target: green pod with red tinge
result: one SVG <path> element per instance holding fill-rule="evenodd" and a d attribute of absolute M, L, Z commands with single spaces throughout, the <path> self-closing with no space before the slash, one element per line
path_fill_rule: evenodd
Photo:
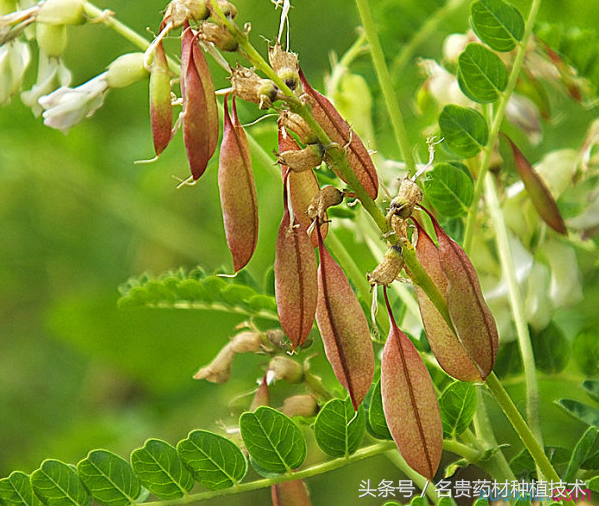
<path fill-rule="evenodd" d="M 356 411 L 370 387 L 374 373 L 374 352 L 367 320 L 359 301 L 342 269 L 335 261 L 326 248 L 317 224 L 320 263 L 318 271 L 318 300 L 316 314 L 316 319 L 323 341 L 326 355 L 336 377 L 349 393 L 354 407 Z"/>
<path fill-rule="evenodd" d="M 232 100 L 232 119 L 229 115 L 226 95 L 224 102 L 224 116 L 223 137 L 220 150 L 218 180 L 227 244 L 232 255 L 235 273 L 247 264 L 255 251 L 258 235 L 258 217 L 257 194 L 251 164 L 251 159 L 248 141 L 244 131 L 238 120 L 234 96 Z"/>
<path fill-rule="evenodd" d="M 379 185 L 377 172 L 369 153 L 360 138 L 326 97 L 311 87 L 300 68 L 299 75 L 304 91 L 313 101 L 312 114 L 332 142 L 336 143 L 343 147 L 347 146 L 347 157 L 349 165 L 360 183 L 372 199 L 376 199 Z M 342 174 L 336 172 L 339 177 L 347 183 Z"/>
<path fill-rule="evenodd" d="M 182 127 L 187 157 L 194 180 L 198 179 L 204 172 L 216 148 L 218 136 L 218 118 L 214 88 L 205 57 L 197 39 L 187 22 L 182 35 L 181 70 L 181 88 L 183 103 Z"/>
<path fill-rule="evenodd" d="M 271 486 L 271 497 L 273 506 L 312 506 L 307 486 L 303 480 L 295 480 L 281 483 Z"/>
<path fill-rule="evenodd" d="M 384 414 L 391 434 L 401 455 L 410 467 L 431 481 L 439 467 L 443 446 L 443 430 L 439 407 L 432 379 L 419 353 L 408 337 L 397 326 L 388 300 L 386 287 L 383 287 L 390 323 L 390 332 L 384 347 L 381 363 L 381 391 Z"/>
<path fill-rule="evenodd" d="M 568 235 L 567 229 L 556 202 L 542 178 L 537 173 L 524 155 L 510 138 L 504 135 L 511 147 L 514 158 L 516 168 L 524 184 L 533 205 L 540 216 L 547 225 L 557 232 L 563 235 Z"/>
<path fill-rule="evenodd" d="M 170 75 L 165 51 L 161 41 L 156 46 L 153 63 L 152 62 L 150 77 L 150 111 L 153 142 L 156 156 L 159 156 L 168 145 L 172 137 L 172 119 L 173 115 L 172 110 Z"/>
<path fill-rule="evenodd" d="M 297 220 L 291 221 L 287 192 L 287 177 L 283 179 L 284 189 L 284 214 L 278 232 L 276 243 L 274 268 L 275 282 L 275 293 L 278 314 L 281 325 L 292 345 L 292 350 L 301 345 L 309 335 L 314 321 L 318 296 L 317 269 L 317 263 L 312 244 L 307 234 L 307 227 Z"/>

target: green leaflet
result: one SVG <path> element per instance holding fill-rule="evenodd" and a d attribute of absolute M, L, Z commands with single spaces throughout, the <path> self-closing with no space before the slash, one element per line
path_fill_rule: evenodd
<path fill-rule="evenodd" d="M 470 158 L 476 156 L 484 147 L 488 140 L 488 127 L 486 122 L 482 115 L 474 109 L 461 107 L 454 105 L 447 105 L 443 109 L 439 117 L 439 127 L 447 145 L 454 153 L 464 158 Z"/>
<path fill-rule="evenodd" d="M 31 482 L 34 492 L 41 501 L 47 506 L 88 506 L 91 502 L 91 497 L 77 475 L 73 467 L 57 460 L 49 459 L 43 461 L 40 468 L 32 473 L 31 478 Z"/>
<path fill-rule="evenodd" d="M 572 347 L 572 354 L 580 370 L 586 375 L 591 376 L 595 376 L 599 374 L 599 340 L 595 331 L 590 329 L 578 334 L 575 338 Z"/>
<path fill-rule="evenodd" d="M 81 480 L 96 501 L 105 506 L 122 506 L 133 503 L 141 495 L 141 485 L 139 480 L 133 472 L 128 462 L 111 452 L 102 449 L 91 451 L 86 458 L 80 461 L 77 466 L 77 471 Z"/>
<path fill-rule="evenodd" d="M 476 408 L 476 391 L 473 384 L 459 381 L 455 381 L 448 386 L 443 392 L 439 400 L 444 437 L 456 437 L 465 431 L 470 424 L 474 415 Z"/>
<path fill-rule="evenodd" d="M 333 399 L 326 403 L 317 416 L 314 426 L 316 440 L 320 448 L 329 455 L 335 457 L 345 457 L 351 455 L 359 448 L 364 436 L 366 424 L 364 408 L 360 406 L 358 411 L 354 411 L 350 397 L 344 400 L 338 399 Z"/>
<path fill-rule="evenodd" d="M 491 103 L 499 99 L 501 93 L 505 90 L 508 79 L 508 72 L 506 66 L 497 55 L 482 45 L 475 43 L 469 43 L 458 58 L 458 83 L 463 93 L 475 102 L 482 103 Z"/>
<path fill-rule="evenodd" d="M 302 464 L 306 456 L 306 443 L 300 429 L 292 420 L 282 413 L 270 407 L 263 406 L 258 408 L 253 412 L 245 412 L 240 419 L 240 429 L 242 438 L 252 460 L 253 465 L 262 474 L 274 473 L 279 474 L 292 471 Z"/>
<path fill-rule="evenodd" d="M 511 4 L 502 0 L 477 0 L 471 4 L 471 16 L 470 20 L 473 29 L 479 38 L 493 49 L 497 51 L 510 51 L 515 48 L 517 44 L 522 38 L 524 31 L 524 21 L 519 11 Z"/>
<path fill-rule="evenodd" d="M 167 272 L 156 278 L 151 278 L 147 275 L 143 275 L 137 278 L 131 278 L 120 287 L 121 297 L 118 302 L 120 307 L 136 307 L 143 306 L 165 308 L 200 309 L 209 309 L 230 312 L 271 319 L 277 319 L 276 304 L 274 297 L 260 292 L 254 280 L 242 271 L 234 278 L 230 278 L 213 275 L 207 275 L 200 267 L 189 272 L 182 269 L 175 272 Z"/>
<path fill-rule="evenodd" d="M 368 421 L 370 425 L 370 433 L 375 437 L 379 439 L 392 439 L 385 417 L 382 404 L 381 383 L 379 379 L 376 383 L 373 389 L 368 410 Z"/>
<path fill-rule="evenodd" d="M 473 190 L 474 186 L 471 178 L 468 173 L 452 164 L 448 163 L 440 163 L 435 165 L 432 171 L 428 172 L 424 180 L 424 192 L 426 196 L 431 203 L 440 214 L 446 217 L 456 217 L 466 214 L 473 198 Z"/>
<path fill-rule="evenodd" d="M 210 490 L 217 490 L 230 487 L 239 483 L 247 473 L 247 461 L 238 446 L 227 438 L 205 430 L 196 430 L 189 433 L 188 438 L 179 442 L 177 446 L 177 451 L 182 461 L 201 485 Z"/>
<path fill-rule="evenodd" d="M 34 495 L 29 475 L 19 471 L 14 471 L 6 478 L 0 480 L 0 503 L 6 506 L 40 506 L 41 504 L 38 498 Z"/>
<path fill-rule="evenodd" d="M 441 497 L 438 503 L 437 502 L 437 506 L 457 506 L 456 502 L 453 498 L 449 497 Z"/>
<path fill-rule="evenodd" d="M 132 468 L 144 487 L 158 497 L 166 500 L 180 498 L 192 489 L 194 482 L 192 475 L 183 465 L 175 448 L 166 442 L 158 439 L 148 439 L 143 447 L 133 451 L 131 455 Z"/>
<path fill-rule="evenodd" d="M 599 426 L 599 411 L 595 408 L 575 400 L 567 399 L 560 399 L 553 402 L 558 406 L 565 411 L 568 415 L 588 425 Z"/>
<path fill-rule="evenodd" d="M 599 380 L 585 380 L 582 385 L 586 392 L 594 401 L 599 402 Z"/>
<path fill-rule="evenodd" d="M 533 459 L 527 449 L 523 449 L 520 453 L 510 460 L 509 464 L 516 476 L 522 478 L 529 480 L 536 476 L 535 464 Z M 563 469 L 570 459 L 570 451 L 560 447 L 545 446 L 544 450 L 550 462 L 556 469 L 558 473 L 560 473 L 559 469 Z"/>
<path fill-rule="evenodd" d="M 581 468 L 583 463 L 596 451 L 595 447 L 599 436 L 599 431 L 596 426 L 590 426 L 578 441 L 574 449 L 566 470 L 562 478 L 564 482 L 568 482 L 572 481 L 576 472 Z"/>
<path fill-rule="evenodd" d="M 545 329 L 538 333 L 533 333 L 531 338 L 535 361 L 537 368 L 542 371 L 549 374 L 555 374 L 560 372 L 567 366 L 570 356 L 570 342 L 560 329 L 554 323 L 550 323 Z"/>

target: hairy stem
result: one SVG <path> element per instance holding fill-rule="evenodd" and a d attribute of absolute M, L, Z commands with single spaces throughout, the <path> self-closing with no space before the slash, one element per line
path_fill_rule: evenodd
<path fill-rule="evenodd" d="M 111 12 L 106 10 L 101 9 L 89 2 L 84 2 L 84 8 L 85 14 L 89 17 L 92 22 L 101 22 L 131 42 L 140 49 L 145 51 L 149 47 L 150 43 L 142 36 L 121 22 L 114 18 Z"/>
<path fill-rule="evenodd" d="M 359 11 L 361 20 L 370 46 L 370 51 L 379 82 L 393 128 L 396 140 L 408 170 L 411 175 L 415 174 L 416 170 L 416 165 L 412 153 L 406 128 L 396 95 L 380 41 L 378 37 L 377 30 L 373 19 L 368 0 L 355 0 Z"/>
<path fill-rule="evenodd" d="M 474 231 L 476 221 L 478 204 L 483 190 L 485 176 L 489 168 L 492 153 L 504 118 L 507 105 L 516 85 L 522 66 L 527 47 L 532 34 L 532 30 L 541 4 L 541 0 L 533 0 L 525 26 L 524 35 L 518 46 L 517 52 L 505 91 L 503 92 L 497 107 L 489 135 L 488 144 L 484 147 L 480 168 L 474 190 L 473 200 L 467 218 L 464 237 L 464 249 L 467 253 L 471 250 Z"/>
<path fill-rule="evenodd" d="M 435 486 L 424 477 L 409 467 L 399 452 L 395 449 L 384 453 L 388 460 L 392 463 L 410 480 L 431 500 L 433 504 L 437 504 L 440 499 L 436 491 Z"/>

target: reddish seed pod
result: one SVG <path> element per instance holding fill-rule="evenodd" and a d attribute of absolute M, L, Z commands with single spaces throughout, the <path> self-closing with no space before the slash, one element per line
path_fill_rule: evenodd
<path fill-rule="evenodd" d="M 356 411 L 370 387 L 374 373 L 374 353 L 368 323 L 361 306 L 344 273 L 325 247 L 318 223 L 316 229 L 318 233 L 320 262 L 318 273 L 318 299 L 316 319 L 323 341 L 327 358 L 337 378 L 350 394 L 353 406 Z"/>
<path fill-rule="evenodd" d="M 347 156 L 349 164 L 357 178 L 371 198 L 376 199 L 378 192 L 378 175 L 369 153 L 360 138 L 351 128 L 328 99 L 310 86 L 300 68 L 299 76 L 305 93 L 312 99 L 312 114 L 332 141 L 343 147 L 347 145 Z M 342 175 L 338 173 L 337 175 L 346 182 Z"/>
<path fill-rule="evenodd" d="M 255 251 L 258 235 L 258 219 L 257 194 L 251 164 L 249 145 L 244 131 L 238 120 L 234 96 L 232 100 L 232 119 L 229 114 L 226 95 L 224 105 L 224 116 L 223 137 L 220 150 L 218 179 L 221 203 L 227 243 L 232 254 L 235 273 L 247 264 Z"/>
<path fill-rule="evenodd" d="M 384 348 L 381 364 L 381 389 L 383 408 L 390 432 L 402 456 L 410 467 L 430 480 L 434 477 L 439 466 L 443 447 L 443 431 L 439 407 L 432 379 L 418 352 L 410 340 L 397 326 L 390 307 L 386 287 L 383 288 L 391 326 L 390 332 Z"/>
<path fill-rule="evenodd" d="M 172 135 L 172 113 L 171 92 L 170 75 L 166 55 L 161 41 L 156 47 L 154 58 L 151 69 L 150 78 L 150 111 L 153 142 L 156 156 L 160 155 L 170 142 Z"/>
<path fill-rule="evenodd" d="M 271 486 L 271 497 L 273 506 L 312 506 L 307 486 L 303 480 L 296 480 L 281 483 Z"/>

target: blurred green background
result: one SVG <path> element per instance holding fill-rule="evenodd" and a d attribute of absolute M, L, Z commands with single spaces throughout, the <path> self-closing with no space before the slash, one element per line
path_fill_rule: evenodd
<path fill-rule="evenodd" d="M 174 444 L 194 428 L 216 429 L 234 422 L 228 403 L 239 393 L 250 391 L 260 373 L 261 361 L 254 357 L 237 357 L 234 379 L 224 387 L 191 380 L 192 374 L 221 348 L 241 318 L 217 313 L 181 311 L 116 310 L 117 287 L 131 275 L 199 264 L 211 269 L 231 265 L 223 233 L 216 181 L 216 159 L 196 186 L 177 190 L 173 175 L 186 179 L 188 172 L 180 133 L 156 163 L 136 166 L 133 161 L 152 157 L 146 82 L 128 88 L 109 92 L 104 108 L 65 135 L 45 127 L 17 98 L 0 112 L 0 478 L 17 469 L 30 473 L 47 457 L 75 463 L 90 450 L 101 446 L 126 456 L 150 437 L 160 437 Z M 329 52 L 343 53 L 354 40 L 358 19 L 353 2 L 346 0 L 311 1 L 295 0 L 291 14 L 291 48 L 299 53 L 303 69 L 314 85 L 320 88 L 329 66 Z M 70 28 L 66 62 L 74 74 L 74 85 L 98 75 L 116 56 L 136 49 L 101 24 Z M 355 504 L 360 480 L 398 479 L 396 469 L 382 457 L 309 481 L 316 504 Z M 441 1 L 380 0 L 372 3 L 390 61 Z M 260 239 L 249 270 L 259 280 L 274 260 L 274 240 L 281 213 L 280 181 L 269 167 L 255 166 L 260 203 Z M 270 0 L 236 0 L 240 21 L 252 21 L 253 42 L 264 52 L 267 44 L 259 37 L 276 38 L 279 15 Z M 132 28 L 146 34 L 146 27 L 157 29 L 164 0 L 99 1 Z M 567 12 L 569 24 L 596 28 L 597 2 L 548 0 L 543 3 L 541 19 L 557 21 Z M 439 31 L 418 50 L 419 56 L 438 57 L 443 39 L 449 32 L 466 30 L 466 8 L 439 26 Z M 379 149 L 390 158 L 397 156 L 380 102 L 375 101 L 373 114 Z M 414 64 L 396 85 L 404 101 L 410 105 L 419 78 Z M 253 128 L 253 132 L 269 153 L 276 147 L 272 121 Z M 267 504 L 268 490 L 208 504 Z M 365 56 L 354 67 L 367 78 L 378 98 L 376 81 Z M 241 108 L 243 122 L 258 116 L 255 107 Z M 382 501 L 363 499 L 358 504 L 378 504 Z M 529 2 L 521 0 L 513 2 L 525 10 Z M 31 84 L 36 73 L 29 71 L 27 84 Z M 215 86 L 227 86 L 221 75 Z"/>

